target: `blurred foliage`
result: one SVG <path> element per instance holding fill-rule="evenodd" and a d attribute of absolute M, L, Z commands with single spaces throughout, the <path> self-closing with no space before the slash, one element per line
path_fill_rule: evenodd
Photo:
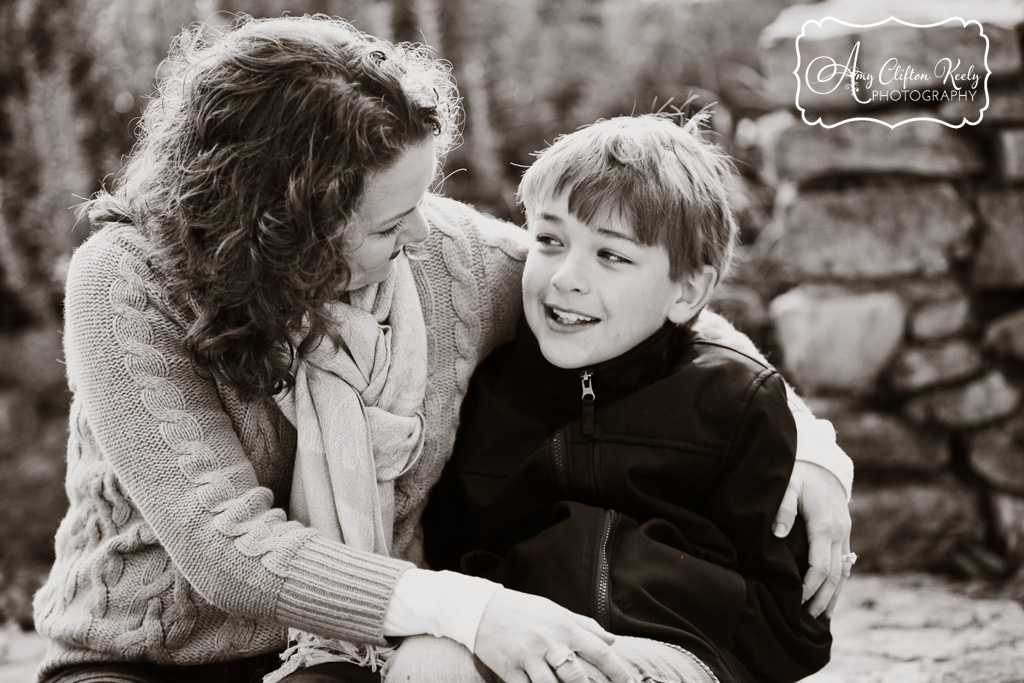
<path fill-rule="evenodd" d="M 504 217 L 516 217 L 512 196 L 522 166 L 555 135 L 600 118 L 682 104 L 694 92 L 699 102 L 718 101 L 716 125 L 728 141 L 735 119 L 761 110 L 756 44 L 759 32 L 788 0 L 296 0 L 197 0 L 191 3 L 148 0 L 7 0 L 0 9 L 0 29 L 5 37 L 0 59 L 0 328 L 58 319 L 63 273 L 70 251 L 87 236 L 87 228 L 76 225 L 70 207 L 115 173 L 132 143 L 132 122 L 140 115 L 170 40 L 182 27 L 200 19 L 228 22 L 233 12 L 244 11 L 259 16 L 320 12 L 348 18 L 359 28 L 384 38 L 426 41 L 454 64 L 466 111 L 463 146 L 450 155 L 444 191 Z"/>
<path fill-rule="evenodd" d="M 229 22 L 236 11 L 261 16 L 320 12 L 350 19 L 360 30 L 389 39 L 426 42 L 452 63 L 465 108 L 463 144 L 449 155 L 441 190 L 496 215 L 517 220 L 513 194 L 524 165 L 555 136 L 601 117 L 679 107 L 696 93 L 692 107 L 717 100 L 714 128 L 728 147 L 737 121 L 763 110 L 755 47 L 759 32 L 790 0 L 197 0 L 188 3 L 157 0 L 4 0 L 0 5 L 0 199 L 0 445 L 0 622 L 12 617 L 25 624 L 30 620 L 29 597 L 52 558 L 52 535 L 66 503 L 61 482 L 67 394 L 58 364 L 63 279 L 70 254 L 88 235 L 88 225 L 76 223 L 72 207 L 110 181 L 133 144 L 133 127 L 145 106 L 172 37 L 193 21 Z M 51 372 L 11 359 L 10 347 L 37 354 Z M 31 335 L 53 340 L 41 352 Z"/>

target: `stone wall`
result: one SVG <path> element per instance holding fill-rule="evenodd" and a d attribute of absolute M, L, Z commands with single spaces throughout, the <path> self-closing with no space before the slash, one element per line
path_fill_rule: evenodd
<path fill-rule="evenodd" d="M 780 107 L 756 123 L 760 175 L 775 190 L 774 219 L 753 247 L 759 264 L 739 269 L 738 282 L 757 280 L 775 335 L 778 356 L 789 378 L 838 429 L 840 443 L 855 460 L 858 477 L 853 500 L 854 545 L 864 568 L 888 571 L 912 569 L 955 570 L 974 576 L 1005 576 L 1024 566 L 1024 185 L 1024 62 L 1021 55 L 1024 6 L 1019 2 L 866 2 L 842 1 L 787 9 L 761 36 L 765 77 Z M 805 19 L 835 16 L 857 24 L 883 20 L 891 14 L 915 23 L 931 23 L 983 11 L 982 22 L 990 41 L 989 105 L 979 125 L 954 129 L 935 122 L 914 122 L 892 128 L 873 122 L 852 122 L 828 129 L 803 123 L 793 103 L 795 43 Z M 913 51 L 935 61 L 952 46 L 923 38 L 924 29 L 890 25 L 883 40 L 862 40 L 860 58 L 868 62 Z M 914 113 L 959 122 L 962 105 L 947 103 Z M 872 115 L 893 123 L 911 117 L 905 105 L 873 110 Z"/>

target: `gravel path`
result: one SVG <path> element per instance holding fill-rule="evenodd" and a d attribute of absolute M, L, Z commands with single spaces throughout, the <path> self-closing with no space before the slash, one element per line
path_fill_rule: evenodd
<path fill-rule="evenodd" d="M 1024 683 L 1024 607 L 1012 600 L 968 597 L 965 587 L 928 575 L 881 576 L 854 576 L 848 583 L 833 624 L 835 639 L 832 662 L 823 670 L 803 683 Z M 44 648 L 42 638 L 10 626 L 0 628 L 0 683 L 29 683 Z"/>
<path fill-rule="evenodd" d="M 833 624 L 834 644 L 832 661 L 824 670 L 806 679 L 804 683 L 1024 683 L 1024 607 L 1012 600 L 967 597 L 964 587 L 931 576 L 915 575 L 882 577 L 866 575 L 851 578 L 841 599 Z"/>

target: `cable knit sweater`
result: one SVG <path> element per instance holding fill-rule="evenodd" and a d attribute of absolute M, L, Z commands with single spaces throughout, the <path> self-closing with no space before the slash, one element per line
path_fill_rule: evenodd
<path fill-rule="evenodd" d="M 430 196 L 424 209 L 432 229 L 423 260 L 412 262 L 428 333 L 429 374 L 426 401 L 427 429 L 423 456 L 397 486 L 394 559 L 356 551 L 290 521 L 280 507 L 289 489 L 296 434 L 271 400 L 244 401 L 232 390 L 196 372 L 182 344 L 188 313 L 169 304 L 158 274 L 146 264 L 150 246 L 134 226 L 112 225 L 98 231 L 74 254 L 68 278 L 64 343 L 69 383 L 73 393 L 66 484 L 70 507 L 56 535 L 56 565 L 35 600 L 36 627 L 50 642 L 39 676 L 64 666 L 99 661 L 148 661 L 162 664 L 191 665 L 240 658 L 283 648 L 288 626 L 332 637 L 382 644 L 382 623 L 395 583 L 410 563 L 423 557 L 418 523 L 427 496 L 452 448 L 461 401 L 474 368 L 496 345 L 511 339 L 519 310 L 524 232 L 451 200 Z"/>

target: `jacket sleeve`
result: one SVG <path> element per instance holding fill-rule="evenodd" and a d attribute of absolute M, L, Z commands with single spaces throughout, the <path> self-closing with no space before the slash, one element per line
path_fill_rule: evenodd
<path fill-rule="evenodd" d="M 734 651 L 759 681 L 790 681 L 803 678 L 828 663 L 831 640 L 827 624 L 812 617 L 802 606 L 802 572 L 806 567 L 805 548 L 792 548 L 801 541 L 807 542 L 802 527 L 794 530 L 794 539 L 778 539 L 771 533 L 771 526 L 787 486 L 794 460 L 795 431 L 782 380 L 774 371 L 765 371 L 751 389 L 750 400 L 739 415 L 725 470 L 712 502 L 712 519 L 735 547 L 736 569 L 746 584 L 745 599 L 738 615 L 732 638 Z"/>
<path fill-rule="evenodd" d="M 73 257 L 66 292 L 65 346 L 69 381 L 98 448 L 128 499 L 181 573 L 202 597 L 225 612 L 321 634 L 366 642 L 382 642 L 382 622 L 395 583 L 411 564 L 350 549 L 294 522 L 288 522 L 284 511 L 274 507 L 271 491 L 259 485 L 255 470 L 237 435 L 214 382 L 196 372 L 184 347 L 182 326 L 168 315 L 158 281 L 143 253 L 124 240 L 113 239 L 106 230 L 94 235 Z"/>
<path fill-rule="evenodd" d="M 814 417 L 806 403 L 787 383 L 786 391 L 789 407 L 797 421 L 798 446 L 796 453 L 796 460 L 819 465 L 834 475 L 843 487 L 848 501 L 851 497 L 854 474 L 853 460 L 836 444 L 836 431 L 828 420 Z M 693 323 L 693 330 L 705 339 L 731 347 L 765 364 L 769 364 L 752 341 L 724 318 L 705 308 Z"/>

